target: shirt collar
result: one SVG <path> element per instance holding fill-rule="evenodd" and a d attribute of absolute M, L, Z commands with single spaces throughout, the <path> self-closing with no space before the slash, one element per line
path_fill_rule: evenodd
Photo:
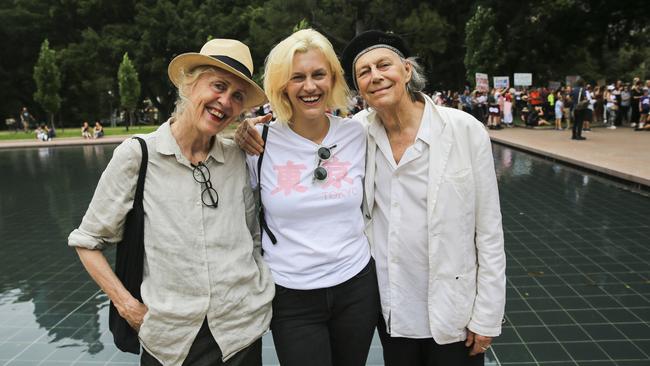
<path fill-rule="evenodd" d="M 187 162 L 187 159 L 182 154 L 179 146 L 171 131 L 171 125 L 174 121 L 173 116 L 160 126 L 157 131 L 159 136 L 156 148 L 157 152 L 164 155 L 175 155 L 179 162 Z M 225 159 L 224 158 L 223 146 L 219 137 L 215 136 L 211 149 L 209 150 L 207 160 L 212 158 L 219 163 L 224 163 Z"/>
<path fill-rule="evenodd" d="M 432 134 L 432 126 L 434 113 L 434 106 L 433 101 L 424 94 L 423 95 L 425 102 L 425 106 L 420 126 L 416 138 L 421 140 L 429 145 L 431 145 L 433 141 Z M 369 123 L 368 131 L 369 135 L 375 139 L 377 138 L 379 129 L 385 129 L 377 116 L 377 112 L 371 109 L 366 118 Z"/>

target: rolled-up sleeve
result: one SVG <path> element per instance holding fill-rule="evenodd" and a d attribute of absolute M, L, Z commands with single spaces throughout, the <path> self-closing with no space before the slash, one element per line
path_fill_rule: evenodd
<path fill-rule="evenodd" d="M 477 279 L 477 295 L 473 313 L 468 328 L 476 333 L 486 336 L 498 336 L 501 331 L 501 325 L 505 307 L 505 290 L 506 278 L 505 273 L 506 261 L 504 249 L 504 240 L 498 190 L 490 139 L 486 131 L 482 128 L 472 138 L 472 162 L 476 187 L 475 217 L 476 223 L 475 241 L 477 253 L 478 268 Z"/>
<path fill-rule="evenodd" d="M 133 206 L 133 202 L 142 153 L 138 142 L 133 139 L 127 139 L 115 149 L 113 156 L 101 176 L 90 204 L 79 227 L 71 232 L 68 238 L 68 245 L 74 247 L 81 247 L 91 249 L 102 249 L 111 244 L 115 244 L 121 241 L 123 234 L 123 228 L 126 215 Z"/>

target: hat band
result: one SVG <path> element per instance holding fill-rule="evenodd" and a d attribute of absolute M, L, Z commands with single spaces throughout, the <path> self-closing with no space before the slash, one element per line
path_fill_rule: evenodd
<path fill-rule="evenodd" d="M 240 62 L 228 56 L 220 55 L 210 55 L 210 57 L 217 59 L 222 62 L 233 68 L 243 74 L 250 79 L 252 79 L 252 75 L 249 69 Z"/>

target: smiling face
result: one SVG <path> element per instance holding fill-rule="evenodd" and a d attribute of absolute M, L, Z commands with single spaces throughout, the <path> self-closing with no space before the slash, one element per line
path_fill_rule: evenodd
<path fill-rule="evenodd" d="M 285 93 L 288 98 L 292 108 L 292 121 L 303 120 L 318 120 L 323 118 L 327 108 L 327 104 L 333 83 L 333 79 L 328 62 L 324 55 L 318 50 L 311 49 L 307 51 L 296 53 L 293 58 L 292 71 L 289 80 L 285 89 Z"/>
<path fill-rule="evenodd" d="M 399 56 L 394 52 L 385 48 L 377 48 L 366 53 L 359 57 L 354 66 L 353 64 L 358 89 L 361 95 L 372 108 L 379 110 L 397 105 L 404 98 L 409 98 L 406 88 L 406 84 L 410 80 L 411 74 L 411 66 L 407 63 L 403 62 Z"/>
<path fill-rule="evenodd" d="M 213 70 L 203 73 L 196 81 L 190 92 L 188 98 L 192 104 L 193 119 L 195 127 L 203 133 L 211 136 L 220 132 L 241 113 L 245 102 L 246 94 L 246 83 L 239 78 L 228 72 L 218 69 Z"/>

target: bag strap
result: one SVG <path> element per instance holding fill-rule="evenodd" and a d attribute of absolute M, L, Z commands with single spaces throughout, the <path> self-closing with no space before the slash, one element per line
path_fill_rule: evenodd
<path fill-rule="evenodd" d="M 579 104 L 581 100 L 583 92 L 583 88 L 580 88 L 579 91 L 578 95 L 578 99 L 577 104 Z"/>
<path fill-rule="evenodd" d="M 135 195 L 134 200 L 134 206 L 137 204 L 142 206 L 144 186 L 147 169 L 148 161 L 148 151 L 146 143 L 142 138 L 138 137 L 132 137 L 139 142 L 142 150 L 142 156 L 137 183 Z"/>
<path fill-rule="evenodd" d="M 272 233 L 267 224 L 265 218 L 264 208 L 261 197 L 261 174 L 262 176 L 261 168 L 264 155 L 264 151 L 263 150 L 258 159 L 257 164 L 257 186 L 260 191 L 259 200 L 259 215 L 258 217 L 260 225 L 262 231 L 266 233 L 274 245 L 278 242 L 274 234 Z M 264 142 L 265 148 L 268 135 L 269 128 L 269 124 L 264 124 L 262 132 L 262 138 Z"/>

